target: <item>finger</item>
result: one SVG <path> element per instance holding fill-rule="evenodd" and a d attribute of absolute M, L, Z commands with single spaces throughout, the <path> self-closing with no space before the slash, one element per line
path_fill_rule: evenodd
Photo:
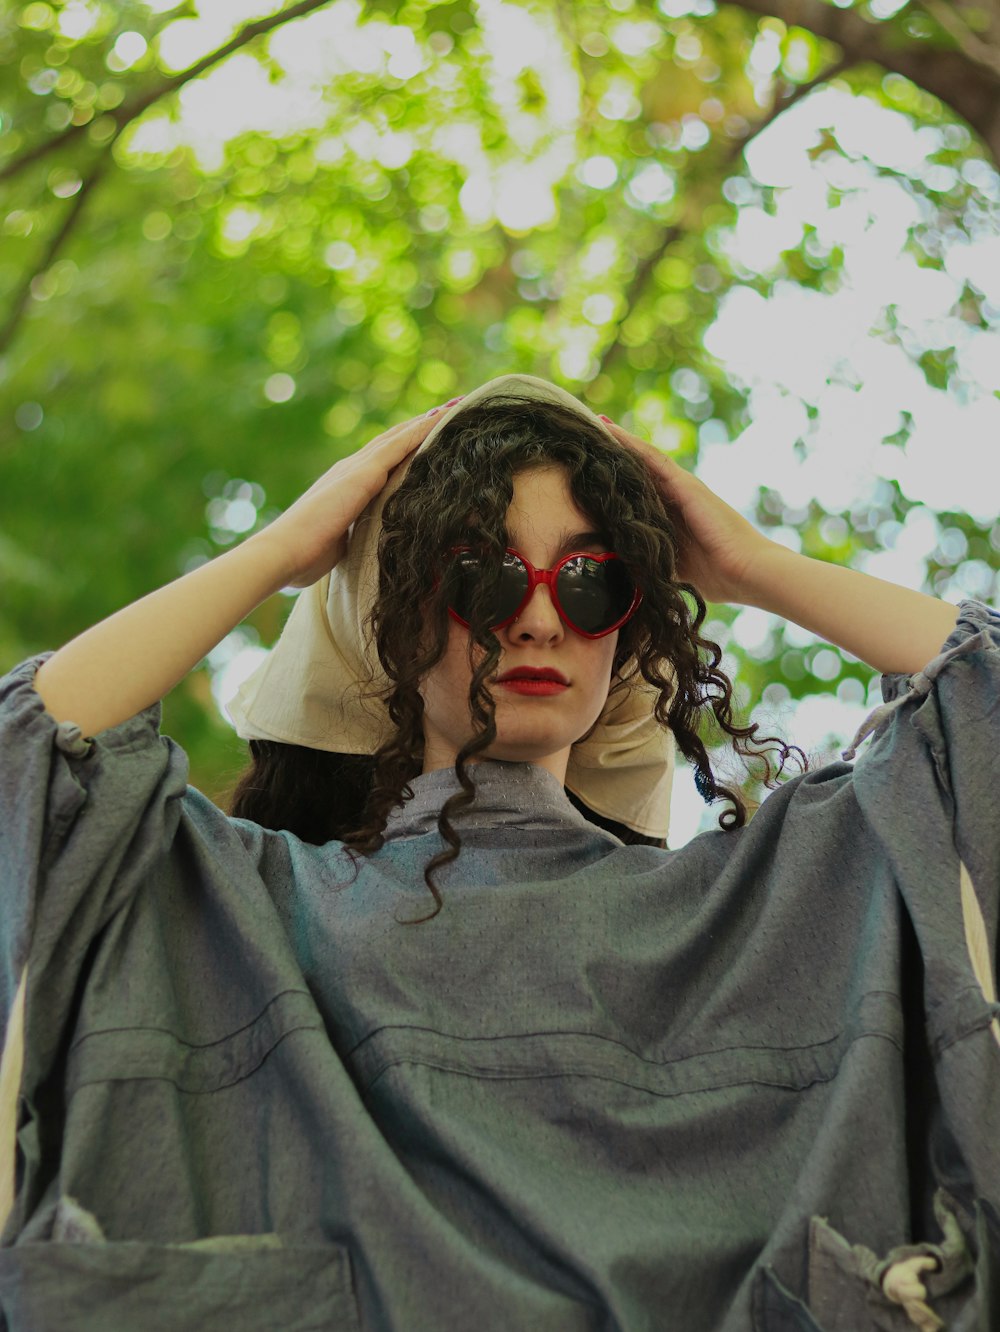
<path fill-rule="evenodd" d="M 612 434 L 621 442 L 646 455 L 658 456 L 660 451 L 647 441 L 629 432 L 603 415 L 601 418 L 607 425 Z"/>
<path fill-rule="evenodd" d="M 397 441 L 402 438 L 410 438 L 412 432 L 417 443 L 423 440 L 436 425 L 441 414 L 463 399 L 458 397 L 440 406 L 398 423 L 375 437 L 370 442 L 371 446 Z"/>
<path fill-rule="evenodd" d="M 427 437 L 435 425 L 435 419 L 423 415 L 404 423 L 383 441 L 383 446 L 386 453 L 394 458 L 403 458 L 416 449 Z"/>
<path fill-rule="evenodd" d="M 413 426 L 426 426 L 428 433 L 437 423 L 436 418 L 463 400 L 464 394 L 450 400 L 444 404 L 432 408 L 428 411 L 420 414 L 391 428 L 392 431 L 407 429 Z"/>
<path fill-rule="evenodd" d="M 380 434 L 373 437 L 356 451 L 355 456 L 386 453 L 395 454 L 402 450 L 401 456 L 422 442 L 433 426 L 433 419 L 428 420 L 423 414 L 396 424 Z"/>
<path fill-rule="evenodd" d="M 684 470 L 667 454 L 652 443 L 632 434 L 606 417 L 602 417 L 611 432 L 619 441 L 637 452 L 661 475 L 676 469 L 671 475 Z"/>

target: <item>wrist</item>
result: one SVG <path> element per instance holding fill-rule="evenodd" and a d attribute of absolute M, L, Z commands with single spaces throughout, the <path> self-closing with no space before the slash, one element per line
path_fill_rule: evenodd
<path fill-rule="evenodd" d="M 251 536 L 228 553 L 246 564 L 255 585 L 260 588 L 262 600 L 284 588 L 292 585 L 298 571 L 295 565 L 290 551 L 269 526 Z"/>
<path fill-rule="evenodd" d="M 808 558 L 768 538 L 763 539 L 748 561 L 737 594 L 733 599 L 736 603 L 755 607 L 779 615 L 785 614 L 788 590 L 797 579 L 801 579 L 807 566 L 811 563 Z"/>

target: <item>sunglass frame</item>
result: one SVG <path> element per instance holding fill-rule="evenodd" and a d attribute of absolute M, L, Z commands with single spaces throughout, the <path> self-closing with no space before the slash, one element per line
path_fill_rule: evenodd
<path fill-rule="evenodd" d="M 644 598 L 642 592 L 633 578 L 633 597 L 630 605 L 624 614 L 610 626 L 596 633 L 584 630 L 568 615 L 559 598 L 557 580 L 560 572 L 568 562 L 576 558 L 584 558 L 601 563 L 616 559 L 625 564 L 616 552 L 573 551 L 565 555 L 550 569 L 537 569 L 517 548 L 507 547 L 505 553 L 518 559 L 527 571 L 528 583 L 525 592 L 513 613 L 490 627 L 493 632 L 506 627 L 517 619 L 531 598 L 537 586 L 543 584 L 547 586 L 554 606 L 561 620 L 574 632 L 587 639 L 594 640 L 604 637 L 622 627 L 635 613 Z M 452 547 L 449 554 L 453 556 L 466 552 L 476 553 L 474 547 L 466 545 Z M 449 616 L 468 629 L 469 623 L 449 604 Z"/>

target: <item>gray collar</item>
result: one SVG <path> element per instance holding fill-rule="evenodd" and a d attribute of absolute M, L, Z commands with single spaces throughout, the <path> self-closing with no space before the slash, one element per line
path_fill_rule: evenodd
<path fill-rule="evenodd" d="M 473 805 L 453 816 L 452 822 L 459 831 L 486 828 L 513 827 L 534 830 L 578 828 L 601 836 L 600 831 L 576 810 L 556 776 L 535 764 L 483 760 L 468 767 L 476 789 Z M 452 767 L 421 775 L 409 782 L 414 796 L 390 813 L 384 833 L 385 841 L 414 837 L 437 832 L 439 811 L 447 798 L 462 788 Z"/>

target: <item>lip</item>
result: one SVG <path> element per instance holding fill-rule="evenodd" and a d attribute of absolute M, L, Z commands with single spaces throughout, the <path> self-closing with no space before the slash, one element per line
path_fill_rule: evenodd
<path fill-rule="evenodd" d="M 551 682 L 566 687 L 570 684 L 563 674 L 553 668 L 539 668 L 523 666 L 508 671 L 497 677 L 497 683 L 509 683 L 517 681 Z"/>
<path fill-rule="evenodd" d="M 498 682 L 502 688 L 525 695 L 534 696 L 550 696 L 563 693 L 567 690 L 568 686 L 551 679 L 544 679 L 517 677 Z"/>
<path fill-rule="evenodd" d="M 569 681 L 559 672 L 551 668 L 541 668 L 521 667 L 510 670 L 498 678 L 496 683 L 513 692 L 528 696 L 552 696 L 564 692 L 569 686 Z"/>

